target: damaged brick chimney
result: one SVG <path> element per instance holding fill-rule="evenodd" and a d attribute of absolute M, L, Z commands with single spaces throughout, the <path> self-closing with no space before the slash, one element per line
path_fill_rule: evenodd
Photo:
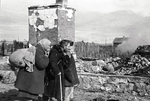
<path fill-rule="evenodd" d="M 52 43 L 53 44 L 57 44 L 62 40 L 70 40 L 74 42 L 75 40 L 75 9 L 70 7 L 67 7 L 67 0 L 56 0 L 56 4 L 55 5 L 41 6 L 32 6 L 28 8 L 29 20 L 29 43 L 32 45 L 36 45 L 38 41 L 44 38 L 45 38 L 49 39 Z"/>
<path fill-rule="evenodd" d="M 56 0 L 56 5 L 62 5 L 62 7 L 67 7 L 68 1 L 69 0 Z"/>

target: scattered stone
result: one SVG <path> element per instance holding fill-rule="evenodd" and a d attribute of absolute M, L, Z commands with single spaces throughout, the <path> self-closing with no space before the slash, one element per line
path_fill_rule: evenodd
<path fill-rule="evenodd" d="M 147 85 L 146 87 L 146 91 L 150 96 L 150 85 Z"/>
<path fill-rule="evenodd" d="M 17 95 L 18 91 L 19 90 L 15 88 L 14 85 L 15 84 L 5 84 L 0 82 L 0 99 L 5 97 L 6 98 L 10 96 L 12 96 Z"/>
<path fill-rule="evenodd" d="M 13 84 L 16 80 L 16 75 L 14 71 L 4 71 L 0 70 L 0 74 L 2 77 L 1 82 L 7 84 Z"/>
<path fill-rule="evenodd" d="M 138 96 L 138 93 L 134 91 L 132 91 L 132 95 L 136 96 L 137 94 Z"/>
<path fill-rule="evenodd" d="M 134 84 L 133 83 L 129 83 L 128 86 L 128 88 L 131 92 L 134 88 Z"/>

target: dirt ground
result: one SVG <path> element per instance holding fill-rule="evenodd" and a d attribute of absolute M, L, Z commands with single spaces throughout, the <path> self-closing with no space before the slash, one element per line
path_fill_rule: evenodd
<path fill-rule="evenodd" d="M 14 84 L 5 84 L 0 81 L 0 101 L 12 101 L 16 100 L 25 101 L 24 99 L 20 98 L 17 97 L 17 90 L 14 86 Z M 95 93 L 90 93 L 80 90 L 75 90 L 74 95 L 74 100 L 72 101 L 87 101 L 91 100 L 95 98 L 98 98 L 99 96 L 99 94 Z M 0 64 L 4 64 L 6 63 L 7 59 L 7 57 L 4 57 L 0 56 Z M 5 68 L 1 65 L 0 66 L 1 70 L 3 68 Z"/>
<path fill-rule="evenodd" d="M 25 101 L 21 98 L 18 98 L 17 95 L 17 89 L 11 84 L 6 84 L 8 85 L 0 83 L 0 93 L 1 91 L 0 96 L 0 101 L 11 101 L 18 100 Z M 97 93 L 90 93 L 82 91 L 77 91 L 77 89 L 74 93 L 74 97 L 73 101 L 89 101 L 95 98 L 98 98 L 99 96 L 99 94 Z"/>
<path fill-rule="evenodd" d="M 17 95 L 17 90 L 14 86 L 13 84 L 4 84 L 0 82 L 0 101 L 11 101 L 18 100 L 25 101 L 21 98 L 18 98 Z M 73 101 L 89 101 L 95 98 L 98 98 L 99 96 L 103 96 L 97 93 L 90 93 L 79 90 L 75 90 L 74 94 L 74 98 Z"/>
<path fill-rule="evenodd" d="M 82 90 L 78 88 L 75 88 L 74 94 L 74 98 L 73 101 L 150 101 L 149 98 L 150 100 L 150 98 L 140 97 L 134 96 L 123 94 L 109 94 L 105 92 L 90 92 Z M 0 101 L 13 101 L 15 100 L 26 101 L 22 99 L 17 97 L 17 90 L 14 86 L 14 84 L 5 84 L 0 81 Z M 2 64 L 6 62 L 7 60 L 7 58 L 0 57 L 0 64 Z"/>
<path fill-rule="evenodd" d="M 100 92 L 89 92 L 81 90 L 80 90 L 76 88 L 74 92 L 74 97 L 73 101 L 150 101 L 150 100 L 145 98 L 132 96 L 123 94 L 110 94 L 103 92 L 104 93 Z M 0 82 L 0 101 L 16 101 L 14 100 L 21 101 L 25 101 L 24 99 L 20 98 L 17 97 L 17 89 L 15 88 L 13 84 L 4 84 Z"/>

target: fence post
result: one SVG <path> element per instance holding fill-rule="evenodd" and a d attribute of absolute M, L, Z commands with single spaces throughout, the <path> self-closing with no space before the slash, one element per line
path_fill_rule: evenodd
<path fill-rule="evenodd" d="M 2 55 L 3 57 L 5 54 L 5 45 L 4 47 L 5 43 L 3 40 L 2 45 L 2 49 L 1 47 Z"/>

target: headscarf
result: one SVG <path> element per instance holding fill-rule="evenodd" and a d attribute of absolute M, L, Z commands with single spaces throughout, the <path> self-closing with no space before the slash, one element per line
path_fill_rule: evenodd
<path fill-rule="evenodd" d="M 37 43 L 40 44 L 42 46 L 45 51 L 47 51 L 47 46 L 50 46 L 51 45 L 51 41 L 45 38 L 43 39 L 42 39 Z"/>

